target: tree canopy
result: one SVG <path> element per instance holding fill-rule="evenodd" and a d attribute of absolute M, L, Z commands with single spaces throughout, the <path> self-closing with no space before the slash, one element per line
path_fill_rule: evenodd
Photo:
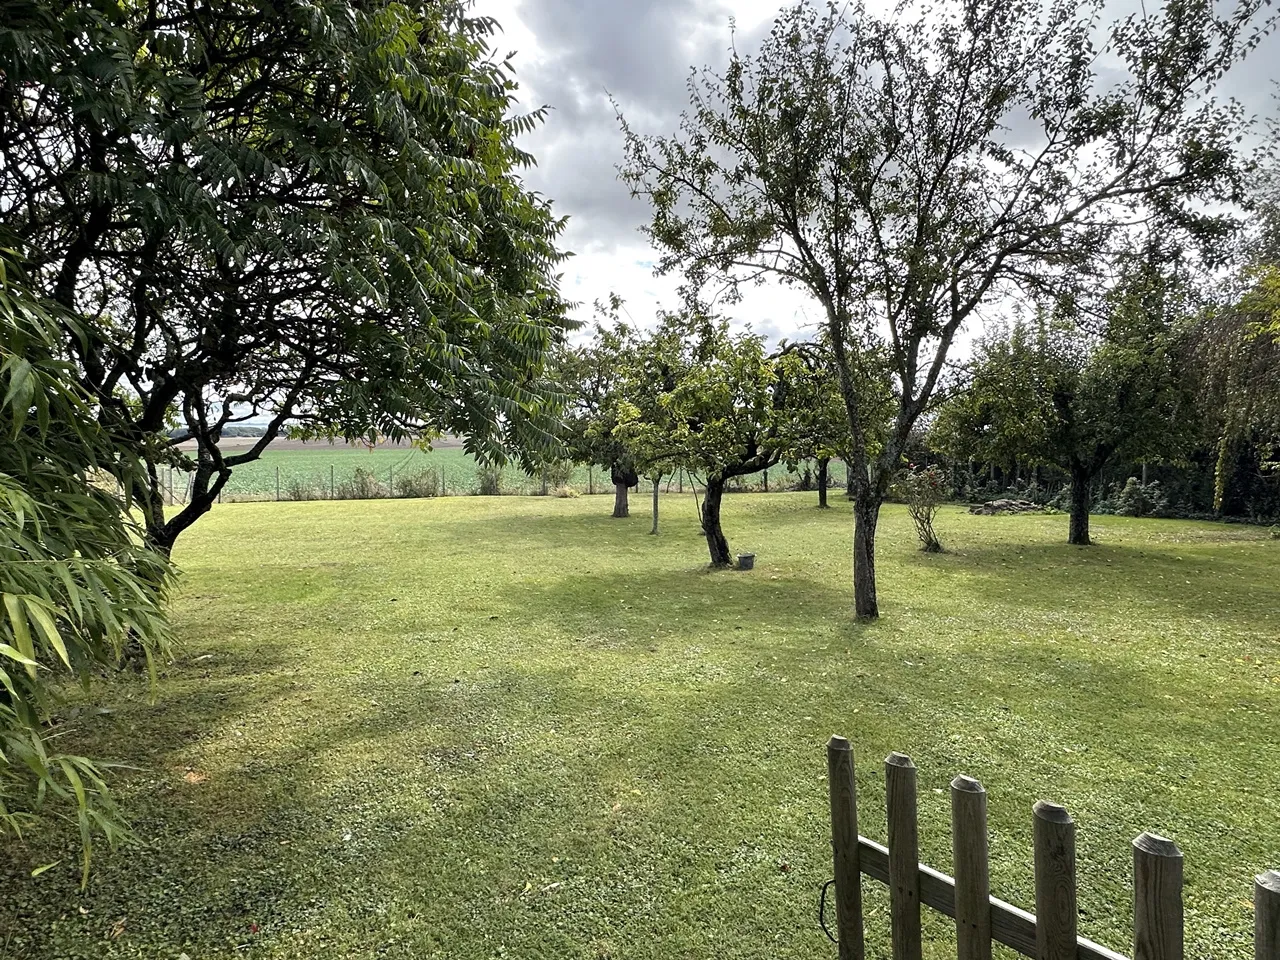
<path fill-rule="evenodd" d="M 733 562 L 721 522 L 721 505 L 728 481 L 773 467 L 802 445 L 813 446 L 811 413 L 817 396 L 805 388 L 812 383 L 795 351 L 767 352 L 762 337 L 749 333 L 732 333 L 727 320 L 709 314 L 701 305 L 678 311 L 661 314 L 659 325 L 640 340 L 634 352 L 633 370 L 616 433 L 626 441 L 643 473 L 660 474 L 682 466 L 706 484 L 699 516 L 713 566 L 726 566 Z"/>
<path fill-rule="evenodd" d="M 482 459 L 541 448 L 549 442 L 555 403 L 543 376 L 543 357 L 567 326 L 555 274 L 562 220 L 522 184 L 518 169 L 533 162 L 514 140 L 540 123 L 542 112 L 512 117 L 515 82 L 510 64 L 490 50 L 493 20 L 468 16 L 464 3 L 325 0 L 285 6 L 233 0 L 207 5 L 128 2 L 107 7 L 58 0 L 7 4 L 0 36 L 0 202 L 38 290 L 84 321 L 60 339 L 94 400 L 149 442 L 152 488 L 142 500 L 149 536 L 162 550 L 211 505 L 236 465 L 256 457 L 289 423 L 311 433 L 352 438 L 460 435 Z M 166 518 L 153 467 L 168 460 L 194 472 L 190 504 Z M 226 427 L 255 416 L 270 420 L 265 436 L 246 452 L 224 455 L 217 443 Z M 177 450 L 181 439 L 195 441 L 194 458 Z"/>
<path fill-rule="evenodd" d="M 615 430 L 619 422 L 619 409 L 635 343 L 635 332 L 621 320 L 622 301 L 615 294 L 608 304 L 597 303 L 597 311 L 601 316 L 590 341 L 576 345 L 562 345 L 552 355 L 550 375 L 564 393 L 565 403 L 561 416 L 561 436 L 569 459 L 576 463 L 600 466 L 608 472 L 615 489 L 614 518 L 629 517 L 628 489 L 639 481 L 632 452 Z"/>
<path fill-rule="evenodd" d="M 1243 264 L 1220 301 L 1202 312 L 1192 332 L 1194 357 L 1202 390 L 1201 405 L 1214 431 L 1216 450 L 1213 507 L 1221 513 L 1231 499 L 1234 475 L 1241 451 L 1250 447 L 1263 454 L 1280 446 L 1280 184 L 1280 175 L 1273 170 L 1255 188 L 1253 218 L 1240 250 Z M 1280 456 L 1271 457 L 1271 470 Z M 1256 452 L 1251 458 L 1258 465 Z"/>

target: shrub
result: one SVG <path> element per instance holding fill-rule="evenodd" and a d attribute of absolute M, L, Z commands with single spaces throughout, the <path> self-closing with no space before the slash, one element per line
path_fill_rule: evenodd
<path fill-rule="evenodd" d="M 568 486 L 572 480 L 575 469 L 575 465 L 569 460 L 552 462 L 543 468 L 542 475 L 548 489 L 557 490 Z"/>
<path fill-rule="evenodd" d="M 907 506 L 922 545 L 921 549 L 926 552 L 942 552 L 942 546 L 933 528 L 933 522 L 940 504 L 945 499 L 947 484 L 944 472 L 936 464 L 922 469 L 912 466 L 897 483 L 898 494 Z"/>
<path fill-rule="evenodd" d="M 1272 539 L 1280 540 L 1280 524 L 1273 524 L 1269 529 L 1269 533 Z"/>
<path fill-rule="evenodd" d="M 431 467 L 427 467 L 412 473 L 405 474 L 396 478 L 395 496 L 403 498 L 432 498 L 440 495 L 441 487 L 441 476 L 439 471 Z"/>
<path fill-rule="evenodd" d="M 577 490 L 567 485 L 561 485 L 554 488 L 553 495 L 560 498 L 577 498 L 579 494 Z"/>
<path fill-rule="evenodd" d="M 357 467 L 351 479 L 345 480 L 337 486 L 337 499 L 372 499 L 386 496 L 385 489 L 372 472 L 362 467 Z"/>
<path fill-rule="evenodd" d="M 477 468 L 478 495 L 485 496 L 500 496 L 502 491 L 502 468 L 495 466 L 483 465 Z"/>
<path fill-rule="evenodd" d="M 1114 498 L 1115 513 L 1122 516 L 1132 516 L 1137 517 L 1155 515 L 1164 512 L 1167 507 L 1167 500 L 1160 487 L 1159 480 L 1144 485 L 1136 478 L 1130 477 L 1123 488 Z"/>
<path fill-rule="evenodd" d="M 318 499 L 317 489 L 308 481 L 297 477 L 292 477 L 287 480 L 282 492 L 283 499 L 294 501 L 306 501 Z"/>

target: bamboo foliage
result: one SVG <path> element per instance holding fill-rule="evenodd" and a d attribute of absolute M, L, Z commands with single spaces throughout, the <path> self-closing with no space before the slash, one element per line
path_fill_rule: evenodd
<path fill-rule="evenodd" d="M 102 764 L 54 750 L 53 738 L 63 731 L 48 724 L 58 682 L 75 677 L 87 683 L 95 669 L 117 662 L 129 644 L 136 644 L 148 661 L 168 645 L 168 629 L 163 608 L 164 591 L 172 572 L 167 562 L 146 547 L 130 512 L 132 493 L 144 480 L 137 451 L 128 449 L 98 421 L 93 403 L 75 381 L 75 371 L 55 356 L 65 324 L 28 292 L 7 255 L 0 255 L 0 484 L 0 832 L 17 832 L 41 814 L 73 819 L 81 834 L 86 876 L 95 835 L 114 842 L 126 834 L 107 793 Z"/>

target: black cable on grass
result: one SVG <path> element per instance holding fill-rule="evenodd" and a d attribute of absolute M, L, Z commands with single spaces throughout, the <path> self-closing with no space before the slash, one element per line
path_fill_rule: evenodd
<path fill-rule="evenodd" d="M 826 896 L 828 888 L 834 884 L 836 880 L 832 879 L 825 882 L 821 889 L 819 901 L 818 918 L 819 924 L 822 930 L 832 943 L 838 943 L 837 938 L 832 935 L 825 922 L 825 906 Z"/>

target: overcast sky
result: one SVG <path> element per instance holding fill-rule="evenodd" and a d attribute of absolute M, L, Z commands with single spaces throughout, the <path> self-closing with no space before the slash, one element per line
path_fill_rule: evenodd
<path fill-rule="evenodd" d="M 647 133 L 673 133 L 686 102 L 685 82 L 691 65 L 723 65 L 728 55 L 731 17 L 737 21 L 740 49 L 765 32 L 782 4 L 780 0 L 476 0 L 475 12 L 495 16 L 504 29 L 496 44 L 502 53 L 513 50 L 523 103 L 553 107 L 547 126 L 522 143 L 537 156 L 539 167 L 528 175 L 529 185 L 553 200 L 556 211 L 571 218 L 564 246 L 576 254 L 565 267 L 564 295 L 582 303 L 578 318 L 591 320 L 591 303 L 615 290 L 626 300 L 628 312 L 638 324 L 651 320 L 657 305 L 675 306 L 678 279 L 652 276 L 656 255 L 638 229 L 648 218 L 647 203 L 630 198 L 615 169 L 622 156 L 622 142 L 608 94 L 614 95 L 635 128 Z M 820 319 L 816 305 L 795 291 L 763 287 L 732 308 L 733 318 L 772 338 L 802 336 Z M 1257 112 L 1270 111 L 1280 45 L 1273 36 L 1228 81 L 1223 89 Z"/>

